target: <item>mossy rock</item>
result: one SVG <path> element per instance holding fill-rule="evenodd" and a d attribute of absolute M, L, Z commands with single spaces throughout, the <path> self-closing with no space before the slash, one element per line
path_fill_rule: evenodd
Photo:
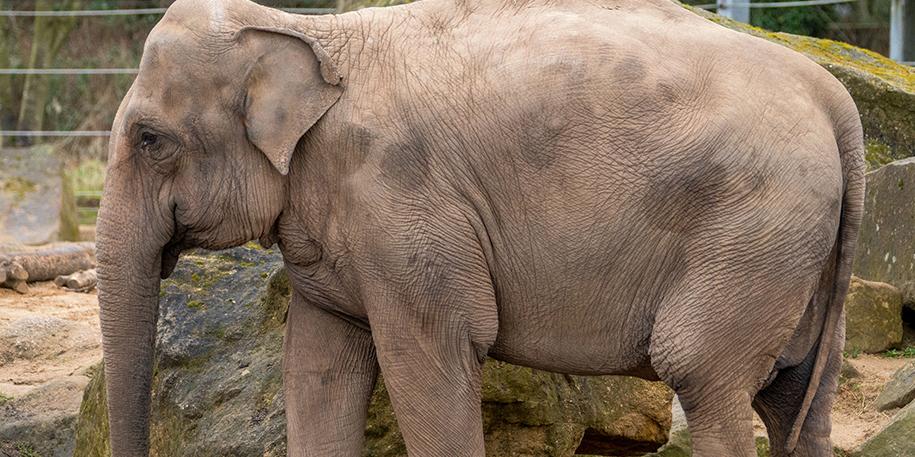
<path fill-rule="evenodd" d="M 901 342 L 903 335 L 902 310 L 902 295 L 899 290 L 888 284 L 862 280 L 853 276 L 845 303 L 846 329 L 845 350 L 852 353 L 864 352 L 869 353 L 879 353 L 897 345 Z"/>
<path fill-rule="evenodd" d="M 35 245 L 59 241 L 76 241 L 78 237 L 78 226 L 74 192 L 70 180 L 65 174 L 54 149 L 46 144 L 29 148 L 10 148 L 0 150 L 0 243 Z"/>
<path fill-rule="evenodd" d="M 163 282 L 153 384 L 150 439 L 153 456 L 280 456 L 286 454 L 284 403 L 281 366 L 283 325 L 290 295 L 289 283 L 277 252 L 247 247 L 216 253 L 195 252 L 182 258 L 171 279 Z M 484 368 L 483 414 L 488 456 L 571 456 L 578 450 L 607 455 L 639 455 L 665 443 L 670 423 L 671 392 L 664 385 L 626 377 L 581 377 L 553 374 L 489 360 Z M 100 368 L 86 390 L 78 422 L 76 455 L 83 457 L 108 457 L 108 435 L 103 376 Z M 380 379 L 370 406 L 364 455 L 374 457 L 403 456 L 407 455 L 384 384 Z"/>
<path fill-rule="evenodd" d="M 854 265 L 854 274 L 866 280 L 888 283 L 902 290 L 904 295 L 904 302 L 912 302 L 915 295 L 915 249 L 915 180 L 915 157 L 897 161 L 866 174 L 865 213 L 861 223 Z"/>
<path fill-rule="evenodd" d="M 915 406 L 915 401 L 896 413 L 888 424 L 870 438 L 857 449 L 850 454 L 854 457 L 890 457 L 911 456 L 915 455 Z"/>

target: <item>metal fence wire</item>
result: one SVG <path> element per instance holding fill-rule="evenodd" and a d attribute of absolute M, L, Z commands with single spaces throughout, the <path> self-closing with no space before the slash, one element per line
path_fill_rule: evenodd
<path fill-rule="evenodd" d="M 167 8 L 135 8 L 133 9 L 99 9 L 77 10 L 39 10 L 35 11 L 17 10 L 0 10 L 0 17 L 88 17 L 142 15 L 163 15 Z M 113 75 L 136 74 L 139 70 L 135 68 L 0 68 L 0 75 Z M 43 131 L 0 130 L 0 136 L 19 137 L 101 137 L 110 135 L 110 131 L 83 130 L 61 131 L 62 130 Z M 744 3 L 729 3 L 729 7 L 769 8 L 810 7 L 854 2 L 859 0 L 802 0 L 778 2 L 766 2 L 752 3 L 748 1 Z M 301 14 L 325 14 L 337 12 L 335 8 L 279 8 L 287 12 Z M 719 8 L 717 3 L 693 5 L 702 9 L 712 10 Z"/>

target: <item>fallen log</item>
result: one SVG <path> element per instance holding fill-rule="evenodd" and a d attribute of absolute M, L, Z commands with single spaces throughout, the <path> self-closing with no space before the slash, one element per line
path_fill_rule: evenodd
<path fill-rule="evenodd" d="M 57 286 L 80 292 L 86 292 L 91 290 L 97 286 L 97 274 L 95 269 L 90 270 L 81 271 L 68 275 L 63 275 L 59 276 L 55 279 L 55 283 Z"/>
<path fill-rule="evenodd" d="M 96 266 L 95 251 L 95 244 L 90 242 L 82 243 L 57 243 L 40 247 L 0 246 L 0 277 L 4 278 L 0 285 L 25 294 L 28 290 L 27 282 L 31 282 L 52 280 L 62 275 L 67 275 L 80 271 L 92 269 Z"/>

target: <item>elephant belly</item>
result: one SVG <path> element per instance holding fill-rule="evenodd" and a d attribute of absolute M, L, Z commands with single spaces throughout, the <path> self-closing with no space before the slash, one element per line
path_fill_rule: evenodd
<path fill-rule="evenodd" d="M 622 374 L 654 378 L 648 353 L 654 315 L 660 305 L 680 283 L 686 268 L 675 241 L 652 237 L 649 233 L 642 233 L 647 241 L 636 246 L 608 241 L 602 250 L 592 251 L 587 255 L 573 251 L 556 252 L 541 259 L 538 267 L 526 272 L 504 270 L 494 275 L 499 293 L 499 332 L 490 356 L 508 362 L 551 371 L 585 375 Z M 630 253 L 630 249 L 638 249 L 639 254 Z"/>

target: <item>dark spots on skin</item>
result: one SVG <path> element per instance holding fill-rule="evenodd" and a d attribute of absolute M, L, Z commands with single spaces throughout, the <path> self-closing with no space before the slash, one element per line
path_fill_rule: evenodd
<path fill-rule="evenodd" d="M 647 214 L 653 226 L 677 233 L 684 233 L 699 229 L 703 222 L 712 219 L 711 215 L 717 213 L 724 208 L 731 208 L 740 201 L 759 191 L 765 184 L 765 180 L 757 173 L 735 173 L 724 164 L 697 161 L 691 164 L 682 164 L 676 167 L 670 167 L 671 171 L 654 179 L 642 201 L 640 210 Z"/>
<path fill-rule="evenodd" d="M 376 133 L 369 129 L 359 125 L 349 123 L 349 124 L 343 126 L 343 129 L 346 143 L 351 149 L 362 152 L 368 151 L 377 140 L 378 136 Z"/>
<path fill-rule="evenodd" d="M 521 158 L 528 164 L 537 169 L 549 167 L 557 160 L 562 135 L 564 131 L 564 124 L 563 113 L 548 109 L 543 106 L 538 105 L 521 116 L 519 133 L 520 137 Z"/>
<path fill-rule="evenodd" d="M 411 129 L 398 141 L 385 148 L 381 165 L 382 175 L 386 181 L 399 186 L 407 190 L 416 190 L 424 187 L 429 179 L 430 168 L 429 157 L 431 148 L 425 135 L 420 132 Z"/>
<path fill-rule="evenodd" d="M 621 62 L 614 67 L 613 72 L 613 76 L 616 81 L 623 84 L 633 84 L 641 81 L 646 75 L 645 65 L 639 57 L 635 56 L 626 56 Z"/>
<path fill-rule="evenodd" d="M 670 84 L 665 82 L 660 82 L 657 87 L 657 92 L 661 100 L 666 103 L 674 104 L 679 101 L 680 97 L 676 89 Z"/>
<path fill-rule="evenodd" d="M 284 125 L 288 114 L 286 110 L 278 107 L 274 111 L 274 121 L 276 125 Z"/>

